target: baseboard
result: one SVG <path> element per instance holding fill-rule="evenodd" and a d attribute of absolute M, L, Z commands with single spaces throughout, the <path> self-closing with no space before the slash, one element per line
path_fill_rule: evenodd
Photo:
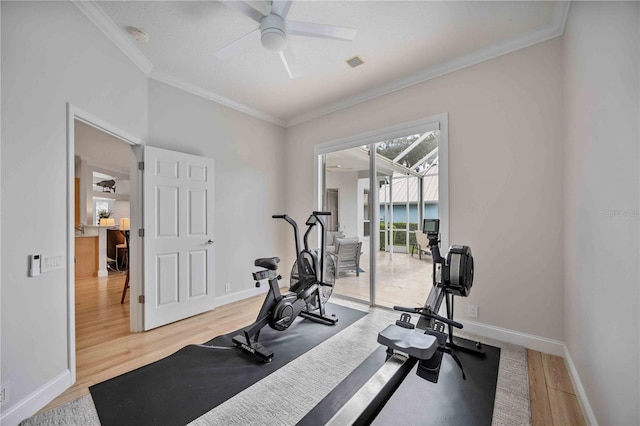
<path fill-rule="evenodd" d="M 262 294 L 266 293 L 268 290 L 268 285 L 263 284 L 261 287 L 256 287 L 230 294 L 215 298 L 215 307 L 226 305 L 234 302 L 239 301 Z"/>
<path fill-rule="evenodd" d="M 7 408 L 3 407 L 0 417 L 0 424 L 4 426 L 12 426 L 17 425 L 25 419 L 32 416 L 72 385 L 71 378 L 71 370 L 66 370 L 48 382 L 43 386 L 22 400 Z"/>
<path fill-rule="evenodd" d="M 563 342 L 499 327 L 467 320 L 461 321 L 464 326 L 463 330 L 475 334 L 482 336 L 525 347 L 534 350 L 558 356 L 564 357 L 565 353 L 565 346 Z"/>
<path fill-rule="evenodd" d="M 462 321 L 465 331 L 482 336 L 522 346 L 534 350 L 562 357 L 564 358 L 567 366 L 570 378 L 587 424 L 592 425 L 599 425 L 588 399 L 577 370 L 570 353 L 564 342 L 507 329 L 466 320 Z"/>
<path fill-rule="evenodd" d="M 568 368 L 570 377 L 580 405 L 587 424 L 592 425 L 598 425 L 598 423 L 578 374 L 577 369 L 573 361 L 568 348 L 564 344 L 564 353 L 563 355 Z"/>

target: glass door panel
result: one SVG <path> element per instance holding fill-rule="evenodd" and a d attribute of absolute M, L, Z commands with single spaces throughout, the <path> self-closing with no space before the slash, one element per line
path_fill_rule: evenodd
<path fill-rule="evenodd" d="M 413 307 L 424 304 L 431 287 L 431 279 L 432 265 L 431 258 L 419 250 L 414 233 L 422 231 L 422 218 L 437 215 L 437 190 L 438 186 L 437 163 L 438 131 L 432 131 L 384 141 L 376 144 L 376 161 L 377 179 L 379 183 L 378 200 L 380 244 L 377 251 L 374 289 L 375 304 L 388 307 L 396 305 Z M 430 171 L 426 188 L 424 171 Z"/>
<path fill-rule="evenodd" d="M 348 149 L 325 154 L 324 169 L 324 184 L 322 190 L 323 210 L 337 212 L 337 217 L 330 219 L 335 224 L 334 229 L 327 232 L 327 249 L 332 255 L 337 264 L 334 294 L 368 303 L 370 303 L 370 279 L 371 273 L 369 262 L 371 225 L 369 215 L 370 194 L 369 181 L 369 158 L 368 151 L 360 146 Z"/>

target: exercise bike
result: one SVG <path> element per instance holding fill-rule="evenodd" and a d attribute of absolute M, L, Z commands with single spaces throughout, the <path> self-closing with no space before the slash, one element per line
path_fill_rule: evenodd
<path fill-rule="evenodd" d="M 304 236 L 304 249 L 300 249 L 298 224 L 287 215 L 272 215 L 276 219 L 283 219 L 293 227 L 296 252 L 296 259 L 291 274 L 291 283 L 288 293 L 280 293 L 279 281 L 282 277 L 276 272 L 281 258 L 276 257 L 255 259 L 254 265 L 265 269 L 253 273 L 253 277 L 256 282 L 256 287 L 260 287 L 262 280 L 268 280 L 269 289 L 257 318 L 251 326 L 243 330 L 243 334 L 234 336 L 232 340 L 239 348 L 257 357 L 264 362 L 270 362 L 274 356 L 273 352 L 258 342 L 261 329 L 267 325 L 278 331 L 283 331 L 289 328 L 298 316 L 326 325 L 335 325 L 338 320 L 335 315 L 329 316 L 325 313 L 324 306 L 332 293 L 335 280 L 335 265 L 331 256 L 325 254 L 325 227 L 320 217 L 331 213 L 314 211 L 305 222 L 308 228 Z M 321 229 L 321 242 L 319 250 L 309 250 L 308 237 L 317 224 Z"/>

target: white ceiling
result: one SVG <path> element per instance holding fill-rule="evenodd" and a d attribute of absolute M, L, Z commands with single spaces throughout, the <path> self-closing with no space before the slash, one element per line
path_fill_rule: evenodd
<path fill-rule="evenodd" d="M 265 50 L 259 43 L 238 55 L 223 61 L 214 56 L 215 51 L 258 27 L 256 22 L 216 1 L 126 1 L 75 2 L 151 78 L 182 88 L 279 125 L 289 126 L 389 92 L 562 34 L 568 6 L 567 2 L 519 1 L 514 2 L 464 1 L 298 1 L 293 2 L 287 19 L 350 27 L 357 30 L 356 39 L 350 42 L 291 36 L 284 51 L 295 79 L 289 79 L 277 53 Z M 150 35 L 149 44 L 136 43 L 126 32 L 126 27 L 137 27 Z M 344 62 L 356 54 L 366 62 L 353 70 Z"/>
<path fill-rule="evenodd" d="M 132 153 L 131 146 L 127 143 L 93 127 L 82 122 L 76 120 L 74 124 L 75 142 L 75 150 L 74 155 L 79 157 L 84 160 L 89 164 L 111 172 L 115 177 L 128 179 Z"/>

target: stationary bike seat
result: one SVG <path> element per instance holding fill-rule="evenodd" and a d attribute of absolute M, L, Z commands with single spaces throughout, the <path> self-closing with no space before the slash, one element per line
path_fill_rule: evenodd
<path fill-rule="evenodd" d="M 434 354 L 438 347 L 438 343 L 436 337 L 428 334 L 423 334 L 422 330 L 404 328 L 393 324 L 379 332 L 377 341 L 381 344 L 393 349 L 403 352 L 414 358 L 421 360 L 429 360 Z"/>
<path fill-rule="evenodd" d="M 271 270 L 277 270 L 280 259 L 279 257 L 272 257 L 270 258 L 259 258 L 255 260 L 254 265 L 260 267 Z"/>

